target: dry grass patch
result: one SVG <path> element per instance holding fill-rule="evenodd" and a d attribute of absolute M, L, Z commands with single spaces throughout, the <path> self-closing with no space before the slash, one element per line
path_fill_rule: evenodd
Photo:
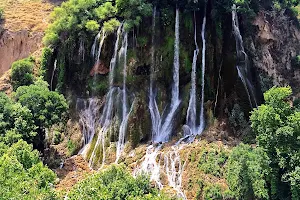
<path fill-rule="evenodd" d="M 46 1 L 40 0 L 0 0 L 0 8 L 4 8 L 4 19 L 5 17 L 4 27 L 9 30 L 14 31 L 24 30 L 28 30 L 32 32 L 44 32 L 48 25 L 50 14 L 54 7 L 54 5 Z"/>

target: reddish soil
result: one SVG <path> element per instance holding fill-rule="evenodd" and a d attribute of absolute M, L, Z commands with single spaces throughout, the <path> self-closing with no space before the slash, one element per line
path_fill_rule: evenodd
<path fill-rule="evenodd" d="M 63 191 L 67 192 L 68 191 L 78 182 L 82 180 L 88 175 L 92 173 L 92 171 L 89 167 L 87 162 L 86 162 L 82 156 L 78 155 L 72 157 L 65 160 L 62 168 L 59 168 L 55 170 L 55 171 L 57 175 L 60 180 L 58 184 L 56 186 L 56 190 L 59 191 Z"/>

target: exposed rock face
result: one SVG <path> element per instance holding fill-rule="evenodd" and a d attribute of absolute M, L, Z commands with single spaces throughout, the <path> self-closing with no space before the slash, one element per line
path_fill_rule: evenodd
<path fill-rule="evenodd" d="M 283 12 L 273 12 L 261 11 L 255 19 L 253 23 L 257 28 L 257 34 L 252 34 L 252 38 L 247 40 L 248 47 L 252 54 L 253 61 L 253 65 L 273 79 L 273 84 L 278 85 L 291 85 L 295 91 L 300 82 L 300 69 L 293 68 L 291 64 L 291 59 L 300 54 L 300 31 L 296 24 L 297 23 Z"/>
<path fill-rule="evenodd" d="M 24 31 L 15 32 L 5 31 L 1 37 L 0 38 L 0 76 L 2 76 L 9 68 L 10 70 L 11 65 L 14 61 L 28 57 L 31 54 L 40 48 L 43 35 L 42 33 L 31 33 L 31 35 L 28 31 L 24 30 Z"/>
<path fill-rule="evenodd" d="M 98 74 L 103 75 L 107 74 L 107 72 L 108 74 L 110 70 L 106 67 L 104 65 L 101 61 L 100 61 L 96 62 L 96 63 L 90 72 L 90 76 L 93 76 Z"/>

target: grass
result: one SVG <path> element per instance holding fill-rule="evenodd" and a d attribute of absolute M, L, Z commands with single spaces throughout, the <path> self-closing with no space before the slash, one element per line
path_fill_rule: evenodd
<path fill-rule="evenodd" d="M 4 11 L 4 17 L 5 19 L 4 24 L 4 28 L 9 29 L 7 30 L 14 31 L 27 30 L 31 32 L 44 32 L 48 25 L 50 13 L 53 9 L 54 5 L 49 2 L 41 0 L 0 0 L 0 6 Z"/>

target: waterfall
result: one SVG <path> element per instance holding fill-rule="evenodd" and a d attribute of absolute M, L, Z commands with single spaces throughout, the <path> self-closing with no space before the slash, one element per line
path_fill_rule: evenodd
<path fill-rule="evenodd" d="M 174 61 L 173 76 L 172 95 L 170 109 L 163 123 L 161 119 L 159 125 L 160 128 L 159 133 L 154 137 L 154 141 L 157 142 L 164 142 L 168 141 L 171 135 L 173 127 L 173 119 L 178 108 L 180 104 L 179 93 L 179 41 L 179 14 L 179 10 L 177 7 L 176 11 L 175 30 L 174 55 Z"/>
<path fill-rule="evenodd" d="M 82 129 L 83 136 L 83 141 L 84 145 L 82 149 L 80 150 L 79 154 L 81 154 L 86 155 L 86 152 L 88 145 L 91 141 L 95 135 L 96 130 L 97 126 L 96 122 L 97 120 L 97 115 L 99 111 L 100 108 L 99 103 L 99 99 L 95 98 L 91 98 L 87 100 L 79 99 L 77 99 L 76 107 L 79 112 L 79 123 Z"/>
<path fill-rule="evenodd" d="M 184 131 L 185 133 L 185 135 L 195 135 L 197 131 L 196 119 L 196 107 L 197 109 L 196 102 L 196 83 L 197 85 L 196 78 L 196 70 L 197 60 L 199 52 L 199 50 L 197 42 L 197 32 L 196 21 L 195 12 L 194 15 L 194 24 L 195 22 L 194 29 L 194 40 L 196 48 L 194 51 L 193 61 L 192 65 L 191 80 L 191 84 L 190 95 L 189 104 L 187 112 L 186 121 L 187 130 L 189 131 Z"/>
<path fill-rule="evenodd" d="M 181 190 L 182 184 L 182 175 L 184 170 L 185 164 L 185 161 L 183 165 L 182 163 L 179 152 L 183 147 L 179 142 L 170 148 L 172 150 L 162 151 L 163 144 L 160 144 L 156 147 L 152 145 L 148 146 L 146 150 L 146 154 L 143 158 L 143 162 L 134 171 L 134 175 L 143 174 L 147 173 L 150 177 L 150 180 L 155 182 L 157 187 L 162 190 L 164 186 L 161 180 L 161 173 L 165 173 L 167 177 L 167 182 L 168 186 L 172 187 L 176 191 L 179 198 L 186 199 L 185 193 Z"/>
<path fill-rule="evenodd" d="M 124 36 L 123 43 L 121 48 L 119 56 L 123 55 L 123 87 L 122 94 L 123 92 L 122 99 L 122 121 L 120 126 L 119 135 L 119 139 L 117 145 L 116 160 L 115 162 L 117 163 L 120 157 L 120 156 L 125 144 L 125 135 L 127 127 L 128 118 L 129 116 L 127 104 L 127 93 L 126 88 L 127 68 L 127 59 L 128 39 L 128 33 L 126 32 L 125 31 Z"/>
<path fill-rule="evenodd" d="M 151 58 L 151 73 L 150 77 L 149 98 L 149 108 L 151 117 L 152 125 L 152 140 L 154 140 L 155 136 L 157 136 L 159 132 L 159 127 L 161 119 L 161 118 L 156 100 L 156 95 L 154 91 L 154 87 L 155 67 L 155 46 L 154 42 L 155 38 L 156 16 L 156 7 L 154 7 L 153 10 L 152 29 L 152 39 Z"/>
<path fill-rule="evenodd" d="M 117 61 L 118 50 L 120 37 L 121 35 L 121 30 L 123 26 L 123 24 L 121 24 L 118 29 L 117 32 L 117 38 L 115 44 L 113 56 L 110 63 L 109 87 L 109 90 L 106 96 L 106 101 L 104 107 L 99 123 L 101 127 L 100 131 L 99 131 L 96 143 L 90 158 L 89 163 L 90 166 L 94 166 L 93 165 L 95 159 L 96 149 L 101 147 L 99 147 L 100 143 L 102 147 L 102 166 L 104 165 L 105 159 L 105 139 L 109 128 L 111 124 L 112 117 L 113 117 L 114 97 L 120 93 L 120 89 L 118 88 L 113 87 L 114 81 L 114 74 Z"/>
<path fill-rule="evenodd" d="M 236 42 L 236 49 L 238 64 L 236 67 L 237 68 L 238 74 L 244 86 L 248 96 L 249 102 L 251 107 L 257 107 L 257 103 L 254 90 L 252 85 L 248 78 L 250 74 L 249 73 L 249 63 L 247 54 L 245 52 L 243 41 L 239 28 L 238 15 L 237 17 L 236 7 L 235 3 L 232 7 L 232 22 L 233 32 Z"/>
<path fill-rule="evenodd" d="M 97 63 L 100 59 L 102 47 L 104 43 L 104 41 L 106 37 L 106 34 L 102 29 L 96 36 L 94 40 L 94 42 L 92 46 L 91 53 L 92 57 L 95 58 L 95 59 Z M 99 47 L 98 44 L 98 42 L 99 43 Z M 100 43 L 99 41 L 100 38 Z M 97 48 L 98 45 L 98 49 Z"/>
<path fill-rule="evenodd" d="M 185 199 L 186 199 L 186 197 L 184 193 L 181 189 L 182 185 L 182 176 L 186 162 L 182 165 L 180 156 L 179 151 L 181 148 L 180 146 L 176 145 L 174 146 L 172 146 L 172 150 L 168 152 L 164 155 L 164 166 L 165 170 L 168 180 L 168 185 L 175 189 L 177 192 L 177 194 L 180 198 Z"/>
<path fill-rule="evenodd" d="M 206 44 L 205 36 L 206 22 L 206 10 L 203 19 L 201 35 L 202 37 L 202 82 L 201 99 L 200 116 L 200 126 L 198 132 L 200 134 L 204 131 L 205 127 L 205 123 L 204 108 L 204 102 L 205 94 L 204 96 L 205 84 L 205 62 Z"/>
<path fill-rule="evenodd" d="M 150 180 L 155 182 L 157 186 L 159 189 L 163 189 L 163 185 L 160 180 L 160 169 L 161 171 L 160 161 L 158 162 L 156 161 L 157 159 L 158 154 L 162 146 L 161 144 L 156 147 L 155 147 L 152 145 L 148 146 L 146 150 L 146 154 L 144 157 L 144 159 L 140 167 L 135 169 L 134 173 L 135 177 L 137 175 L 146 173 L 146 174 L 150 175 Z"/>
<path fill-rule="evenodd" d="M 51 78 L 51 82 L 50 87 L 51 85 L 51 91 L 53 91 L 53 81 L 55 72 L 57 68 L 57 59 L 55 59 L 54 66 Z"/>

